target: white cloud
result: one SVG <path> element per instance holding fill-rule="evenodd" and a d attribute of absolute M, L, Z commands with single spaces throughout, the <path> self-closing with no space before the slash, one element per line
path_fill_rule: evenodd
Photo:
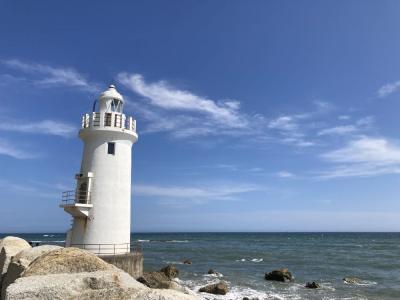
<path fill-rule="evenodd" d="M 357 130 L 357 128 L 353 125 L 343 125 L 345 126 L 340 126 L 324 129 L 319 132 L 318 131 L 318 135 L 343 135 L 356 132 Z"/>
<path fill-rule="evenodd" d="M 390 141 L 384 138 L 376 138 L 364 136 L 351 141 L 343 147 L 320 156 L 327 161 L 333 163 L 338 164 L 335 168 L 321 173 L 319 177 L 324 178 L 352 177 L 373 176 L 387 174 L 395 174 L 400 173 L 400 146 L 398 142 Z"/>
<path fill-rule="evenodd" d="M 396 92 L 400 89 L 400 81 L 396 81 L 396 82 L 389 83 L 383 86 L 377 91 L 378 97 L 383 98 L 388 96 Z"/>
<path fill-rule="evenodd" d="M 213 186 L 167 186 L 151 185 L 135 184 L 132 189 L 134 194 L 142 196 L 163 198 L 165 199 L 169 198 L 178 199 L 192 200 L 196 203 L 202 203 L 214 200 L 232 200 L 236 199 L 238 195 L 262 190 L 260 187 L 252 184 L 237 184 Z"/>
<path fill-rule="evenodd" d="M 240 102 L 234 100 L 224 101 L 216 101 L 197 95 L 185 90 L 178 89 L 170 85 L 165 81 L 161 81 L 150 83 L 145 82 L 143 76 L 139 74 L 120 73 L 117 77 L 119 82 L 137 94 L 149 100 L 152 105 L 167 110 L 172 110 L 196 112 L 205 114 L 224 127 L 237 128 L 243 128 L 247 126 L 247 121 L 239 114 Z"/>
<path fill-rule="evenodd" d="M 359 132 L 363 130 L 370 129 L 372 126 L 374 122 L 374 117 L 370 116 L 368 116 L 360 119 L 355 122 L 355 124 L 343 125 L 333 127 L 329 128 L 326 128 L 318 132 L 319 137 L 320 136 L 333 135 L 347 135 Z"/>
<path fill-rule="evenodd" d="M 339 118 L 337 119 L 342 120 L 349 120 L 352 118 L 348 115 L 341 115 L 337 117 Z"/>
<path fill-rule="evenodd" d="M 37 122 L 27 122 L 20 120 L 11 119 L 6 121 L 0 121 L 0 130 L 9 131 L 28 133 L 43 134 L 53 135 L 65 137 L 68 137 L 77 132 L 77 128 L 76 127 L 66 123 L 58 121 L 49 120 L 45 120 Z"/>
<path fill-rule="evenodd" d="M 34 63 L 23 62 L 23 61 L 16 59 L 11 59 L 9 60 L 0 60 L 0 63 L 8 67 L 22 72 L 26 74 L 33 74 L 34 78 L 30 79 L 29 81 L 36 85 L 45 87 L 62 86 L 74 87 L 83 90 L 90 92 L 98 92 L 99 90 L 97 84 L 90 82 L 81 74 L 75 70 L 71 68 L 54 67 L 49 65 Z"/>
<path fill-rule="evenodd" d="M 20 159 L 30 159 L 35 158 L 38 156 L 31 152 L 20 149 L 8 141 L 4 139 L 0 138 L 0 155 L 5 155 L 13 158 Z"/>
<path fill-rule="evenodd" d="M 276 174 L 276 175 L 281 178 L 293 178 L 295 175 L 293 173 L 286 171 L 281 171 Z"/>

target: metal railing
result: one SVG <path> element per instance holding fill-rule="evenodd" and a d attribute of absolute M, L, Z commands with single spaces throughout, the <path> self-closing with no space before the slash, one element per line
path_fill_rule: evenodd
<path fill-rule="evenodd" d="M 133 244 L 129 243 L 115 244 L 71 244 L 68 246 L 73 247 L 74 247 L 86 250 L 91 252 L 97 255 L 111 255 L 129 253 L 134 253 L 141 254 L 142 252 L 142 247 L 141 243 L 137 242 Z"/>
<path fill-rule="evenodd" d="M 61 201 L 63 202 L 61 203 L 66 205 L 71 204 L 71 205 L 76 203 L 83 204 L 90 204 L 90 193 L 86 191 L 81 191 L 77 192 L 74 190 L 69 190 L 71 191 L 66 191 L 62 192 L 62 198 Z"/>
<path fill-rule="evenodd" d="M 83 115 L 82 120 L 82 128 L 97 127 L 111 127 L 124 129 L 136 132 L 136 120 L 129 116 L 128 117 L 124 114 L 112 112 L 98 113 L 100 112 L 94 112 L 92 113 Z"/>

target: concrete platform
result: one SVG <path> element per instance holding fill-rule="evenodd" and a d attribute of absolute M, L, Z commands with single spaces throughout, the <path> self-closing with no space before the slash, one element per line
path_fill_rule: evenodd
<path fill-rule="evenodd" d="M 128 254 L 105 255 L 98 256 L 103 260 L 123 270 L 129 274 L 136 279 L 143 275 L 143 257 L 142 253 L 126 253 Z"/>

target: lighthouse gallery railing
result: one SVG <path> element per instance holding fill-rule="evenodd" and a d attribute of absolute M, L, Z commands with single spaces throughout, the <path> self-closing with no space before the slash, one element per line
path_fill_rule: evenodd
<path fill-rule="evenodd" d="M 98 255 L 112 255 L 124 253 L 135 253 L 139 254 L 142 253 L 142 246 L 140 242 L 138 242 L 131 244 L 132 243 L 112 244 L 71 244 L 70 247 L 74 247 L 82 249 L 87 250 Z"/>
<path fill-rule="evenodd" d="M 82 120 L 82 128 L 95 127 L 111 127 L 124 129 L 136 132 L 136 120 L 129 116 L 128 117 L 124 114 L 112 112 L 98 113 L 100 112 L 95 112 L 83 115 Z"/>

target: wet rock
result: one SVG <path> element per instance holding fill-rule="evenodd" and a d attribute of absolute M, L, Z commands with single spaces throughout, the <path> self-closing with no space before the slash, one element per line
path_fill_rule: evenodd
<path fill-rule="evenodd" d="M 207 273 L 211 275 L 218 275 L 218 272 L 214 271 L 216 270 L 210 269 L 209 269 Z"/>
<path fill-rule="evenodd" d="M 314 282 L 307 282 L 305 286 L 306 288 L 315 289 L 319 288 L 320 286 L 319 284 L 313 281 Z"/>
<path fill-rule="evenodd" d="M 193 262 L 189 259 L 185 259 L 182 261 L 184 265 L 185 264 L 191 265 L 192 263 Z"/>
<path fill-rule="evenodd" d="M 199 289 L 199 292 L 204 292 L 212 294 L 220 295 L 224 295 L 229 292 L 229 290 L 228 285 L 223 281 L 221 281 L 215 284 L 211 284 L 203 287 Z"/>
<path fill-rule="evenodd" d="M 179 273 L 179 271 L 175 266 L 169 265 L 159 270 L 163 273 L 170 279 L 178 277 Z"/>
<path fill-rule="evenodd" d="M 294 278 L 293 277 L 291 273 L 287 268 L 283 268 L 283 269 L 274 270 L 271 272 L 265 274 L 265 279 L 267 280 L 284 282 L 288 282 L 293 281 Z"/>
<path fill-rule="evenodd" d="M 348 284 L 359 284 L 363 281 L 361 279 L 354 277 L 346 277 L 342 279 L 344 280 L 343 281 Z"/>

